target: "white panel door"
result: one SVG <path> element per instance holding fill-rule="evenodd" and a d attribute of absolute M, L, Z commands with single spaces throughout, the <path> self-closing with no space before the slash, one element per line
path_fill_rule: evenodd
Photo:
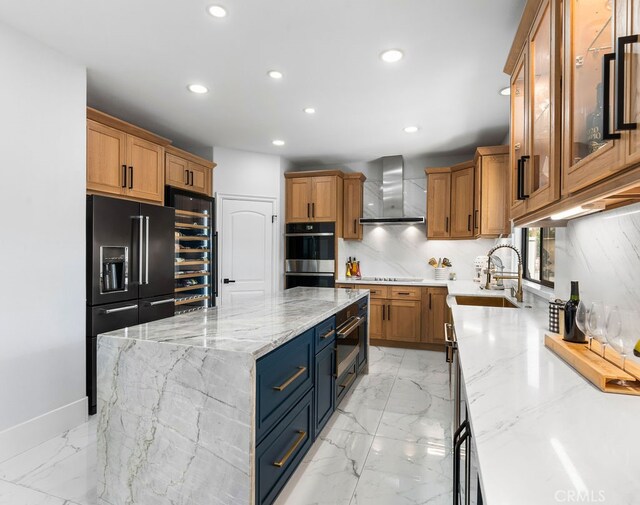
<path fill-rule="evenodd" d="M 269 295 L 273 293 L 275 264 L 274 249 L 274 230 L 276 225 L 272 222 L 272 217 L 275 213 L 275 202 L 222 197 L 221 206 L 220 252 L 221 256 L 220 287 L 221 304 L 233 303 L 250 295 Z"/>

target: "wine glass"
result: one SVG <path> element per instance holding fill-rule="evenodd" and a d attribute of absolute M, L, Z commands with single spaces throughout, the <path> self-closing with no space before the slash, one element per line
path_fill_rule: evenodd
<path fill-rule="evenodd" d="M 583 300 L 580 300 L 577 308 L 576 317 L 576 325 L 584 334 L 588 336 L 589 340 L 589 348 L 591 351 L 591 344 L 593 337 L 589 332 L 588 325 L 589 312 L 586 305 Z"/>
<path fill-rule="evenodd" d="M 600 302 L 593 302 L 589 310 L 589 314 L 587 320 L 587 324 L 588 334 L 602 345 L 602 352 L 601 356 L 605 358 L 606 347 L 608 342 L 604 334 L 605 324 L 605 313 L 603 304 Z"/>
<path fill-rule="evenodd" d="M 630 315 L 629 311 L 622 311 L 617 307 L 612 307 L 607 318 L 605 335 L 609 343 L 622 357 L 622 365 L 621 367 L 624 371 L 627 355 L 632 352 L 637 341 L 637 336 L 634 332 L 634 325 L 630 324 Z M 626 385 L 626 381 L 621 381 L 621 385 Z"/>

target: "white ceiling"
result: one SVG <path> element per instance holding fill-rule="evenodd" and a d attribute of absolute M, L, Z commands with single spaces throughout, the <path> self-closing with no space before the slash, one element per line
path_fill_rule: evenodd
<path fill-rule="evenodd" d="M 409 157 L 471 151 L 475 146 L 500 143 L 508 130 L 508 99 L 497 94 L 509 81 L 502 69 L 524 5 L 524 0 L 42 0 L 0 2 L 0 19 L 87 65 L 89 104 L 173 139 L 175 144 L 185 147 L 221 146 L 281 155 L 298 164 L 319 164 L 376 158 L 383 155 L 402 154 Z M 406 57 L 397 64 L 383 64 L 378 55 L 387 48 L 402 48 Z M 212 2 L 227 7 L 229 14 L 224 20 L 211 17 L 205 11 Z M 208 95 L 191 95 L 185 87 L 195 81 L 212 89 Z M 285 77 L 278 82 L 265 76 L 269 69 L 281 70 Z M 408 125 L 420 125 L 420 132 L 410 135 L 401 131 Z M 286 146 L 278 148 L 270 145 L 273 138 L 285 139 Z M 318 112 L 312 117 L 301 111 L 306 106 L 314 106 Z"/>

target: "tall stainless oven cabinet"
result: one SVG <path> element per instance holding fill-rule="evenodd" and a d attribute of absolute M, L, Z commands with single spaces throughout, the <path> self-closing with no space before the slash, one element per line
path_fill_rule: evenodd
<path fill-rule="evenodd" d="M 286 258 L 285 267 L 286 289 L 302 286 L 329 287 L 335 287 L 334 273 L 335 269 L 335 223 L 291 223 L 286 225 Z"/>
<path fill-rule="evenodd" d="M 174 209 L 170 208 L 99 196 L 91 195 L 87 197 L 87 292 L 86 296 L 87 302 L 87 369 L 86 380 L 90 414 L 95 414 L 97 389 L 96 378 L 96 360 L 97 334 L 160 319 L 174 315 Z"/>

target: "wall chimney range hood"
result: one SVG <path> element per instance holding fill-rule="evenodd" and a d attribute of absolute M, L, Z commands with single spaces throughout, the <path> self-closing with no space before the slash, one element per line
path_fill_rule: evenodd
<path fill-rule="evenodd" d="M 411 224 L 420 224 L 425 222 L 424 216 L 414 217 L 404 216 L 403 188 L 404 161 L 402 156 L 388 156 L 382 158 L 382 216 L 373 218 L 362 218 L 358 221 L 363 225 Z"/>

